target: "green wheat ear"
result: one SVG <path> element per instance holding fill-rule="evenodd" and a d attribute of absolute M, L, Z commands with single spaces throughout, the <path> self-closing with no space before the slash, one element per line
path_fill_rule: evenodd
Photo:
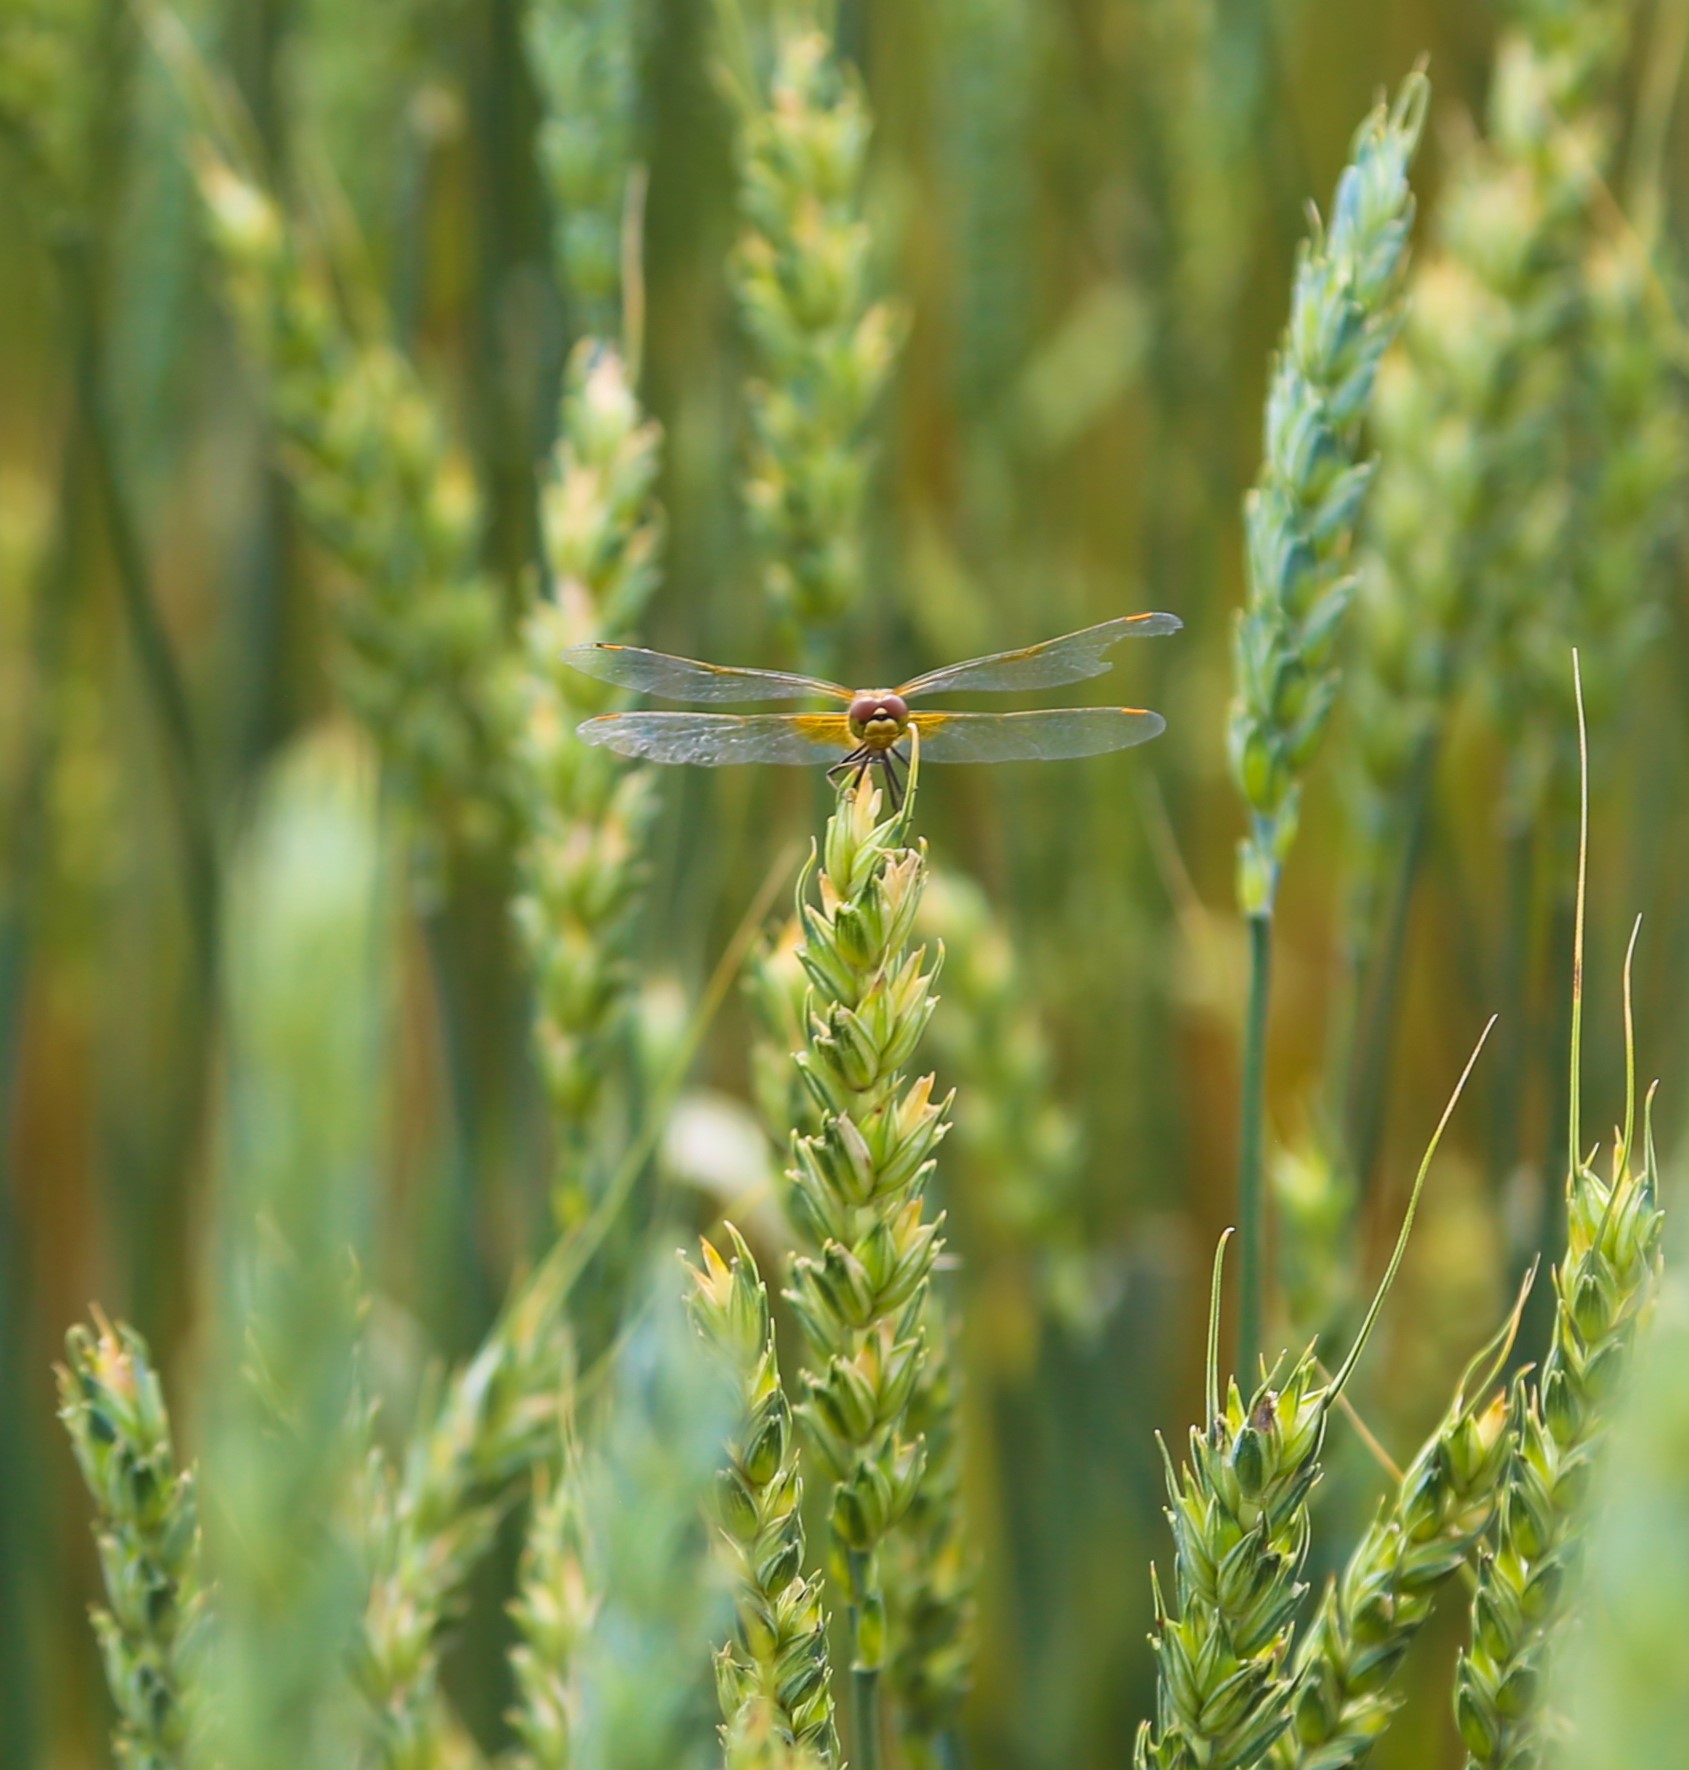
<path fill-rule="evenodd" d="M 283 468 L 297 493 L 302 517 L 336 571 L 334 668 L 340 691 L 379 748 L 386 772 L 436 843 L 495 846 L 509 836 L 513 817 L 508 769 L 510 711 L 504 690 L 504 639 L 498 592 L 480 565 L 484 509 L 471 465 L 415 364 L 394 341 L 379 294 L 354 254 L 327 255 L 254 169 L 263 161 L 239 104 L 168 10 L 143 0 L 141 14 L 152 44 L 187 109 L 195 136 L 190 157 L 204 225 L 240 342 L 261 375 Z"/>
<path fill-rule="evenodd" d="M 941 1225 L 926 1216 L 924 1195 L 948 1121 L 948 1100 L 936 1098 L 932 1076 L 912 1078 L 907 1070 L 934 1007 L 934 963 L 911 935 L 927 868 L 923 849 L 910 845 L 913 792 L 898 811 L 882 819 L 878 788 L 846 789 L 799 881 L 795 909 L 802 940 L 796 955 L 807 981 L 800 1044 L 792 1061 L 804 1091 L 796 1119 L 785 1124 L 791 1155 L 786 1207 L 800 1246 L 786 1294 L 811 1353 L 796 1412 L 829 1490 L 830 1575 L 843 1589 L 847 1606 L 853 1673 L 852 1761 L 872 1766 L 879 1746 L 881 1676 L 890 1661 L 884 1550 L 894 1528 L 917 1498 L 927 1451 L 909 1420 L 929 1358 L 925 1311 Z M 919 788 L 919 736 L 911 764 L 910 788 Z M 785 983 L 773 982 L 769 994 L 785 999 Z"/>
<path fill-rule="evenodd" d="M 1467 1364 L 1446 1414 L 1399 1479 L 1339 1575 L 1328 1585 L 1315 1620 L 1298 1649 L 1294 1722 L 1273 1748 L 1276 1770 L 1342 1770 L 1363 1761 L 1406 1698 L 1392 1685 L 1395 1674 L 1442 1587 L 1460 1570 L 1490 1524 L 1510 1453 L 1506 1397 L 1495 1386 L 1509 1357 L 1537 1270 L 1533 1263 L 1507 1320 Z"/>
<path fill-rule="evenodd" d="M 1175 1546 L 1175 1615 L 1152 1568 L 1156 1618 L 1152 1641 L 1158 1664 L 1157 1718 L 1139 1731 L 1134 1761 L 1140 1770 L 1186 1770 L 1199 1765 L 1221 1770 L 1259 1763 L 1292 1723 L 1301 1673 L 1290 1657 L 1294 1616 L 1306 1589 L 1300 1578 L 1310 1542 L 1309 1494 L 1318 1479 L 1326 1422 L 1371 1336 L 1406 1249 L 1426 1178 L 1452 1114 L 1495 1022 L 1492 1018 L 1477 1041 L 1424 1153 L 1389 1263 L 1347 1354 L 1327 1382 L 1311 1345 L 1279 1376 L 1282 1357 L 1246 1401 L 1234 1379 L 1221 1402 L 1219 1378 L 1219 1301 L 1227 1232 L 1215 1253 L 1205 1369 L 1207 1422 L 1190 1433 L 1188 1462 L 1178 1471 L 1161 1442 Z"/>
<path fill-rule="evenodd" d="M 753 375 L 746 391 L 752 439 L 745 494 L 748 518 L 762 550 L 764 588 L 779 619 L 808 650 L 861 600 L 864 572 L 863 539 L 873 457 L 867 425 L 891 373 L 904 327 L 900 314 L 876 293 L 873 238 L 866 216 L 866 172 L 873 122 L 860 79 L 820 21 L 823 9 L 784 4 L 769 9 L 767 34 L 749 34 L 738 0 L 717 0 L 724 83 L 736 111 L 741 231 L 732 259 L 735 294 L 752 355 Z"/>
<path fill-rule="evenodd" d="M 1534 1387 L 1521 1374 L 1511 1394 L 1512 1460 L 1472 1606 L 1471 1642 L 1456 1671 L 1455 1711 L 1471 1770 L 1503 1770 L 1535 1760 L 1547 1735 L 1542 1690 L 1544 1672 L 1565 1608 L 1564 1577 L 1578 1545 L 1591 1467 L 1610 1416 L 1612 1395 L 1658 1286 L 1663 1213 L 1658 1204 L 1651 1089 L 1644 1104 L 1641 1166 L 1635 1166 L 1635 1071 L 1632 969 L 1637 929 L 1633 929 L 1623 972 L 1627 1091 L 1625 1129 L 1616 1134 L 1610 1179 L 1603 1180 L 1581 1148 L 1581 1034 L 1588 839 L 1588 766 L 1580 665 L 1573 652 L 1581 778 L 1568 1121 L 1567 1248 L 1554 1273 L 1556 1308 L 1551 1347 Z"/>
<path fill-rule="evenodd" d="M 1418 70 L 1405 81 L 1393 106 L 1379 105 L 1358 130 L 1335 197 L 1329 226 L 1316 225 L 1298 255 L 1291 313 L 1274 366 L 1265 415 L 1264 461 L 1245 504 L 1249 596 L 1233 637 L 1236 689 L 1227 724 L 1232 775 L 1248 810 L 1249 830 L 1239 849 L 1237 896 L 1246 916 L 1271 916 L 1283 861 L 1295 836 L 1301 782 L 1329 722 L 1338 686 L 1337 642 L 1355 591 L 1351 544 L 1373 468 L 1361 455 L 1361 435 L 1380 361 L 1396 330 L 1415 200 L 1407 178 L 1429 107 L 1430 84 Z"/>
<path fill-rule="evenodd" d="M 68 1332 L 66 1363 L 57 1369 L 60 1415 L 96 1509 L 95 1532 L 108 1603 L 92 1612 L 107 1680 L 120 1717 L 113 1735 L 113 1753 L 119 1765 L 175 1770 L 187 1763 L 197 1695 L 192 1668 L 193 1643 L 206 1624 L 205 1598 L 200 1579 L 200 1538 L 194 1472 L 178 1465 L 160 1380 L 145 1341 L 130 1326 L 111 1324 L 96 1307 L 93 1332 L 79 1324 Z"/>
<path fill-rule="evenodd" d="M 733 1376 L 743 1411 L 718 1482 L 716 1521 L 738 1615 L 737 1635 L 716 1656 L 716 1681 L 728 1754 L 758 1733 L 759 1717 L 828 1766 L 839 1761 L 825 1630 L 828 1622 L 819 1581 L 807 1577 L 798 1449 L 792 1407 L 781 1379 L 768 1293 L 751 1250 L 731 1223 L 724 1225 L 731 1249 L 726 1259 L 707 1238 L 700 1243 L 701 1264 L 685 1263 L 695 1285 L 689 1303 L 693 1321 Z"/>

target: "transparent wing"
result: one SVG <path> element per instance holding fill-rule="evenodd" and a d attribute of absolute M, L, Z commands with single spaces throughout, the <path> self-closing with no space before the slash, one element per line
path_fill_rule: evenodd
<path fill-rule="evenodd" d="M 664 698 L 704 703 L 756 700 L 806 699 L 817 696 L 848 702 L 852 693 L 835 683 L 802 675 L 755 669 L 726 667 L 629 646 L 599 643 L 566 647 L 561 656 L 569 666 L 599 680 Z"/>
<path fill-rule="evenodd" d="M 1169 613 L 1148 613 L 1119 618 L 1028 647 L 962 662 L 930 672 L 901 685 L 896 692 L 906 698 L 956 689 L 1008 691 L 1056 686 L 1071 683 L 1106 672 L 1113 664 L 1104 654 L 1122 638 L 1167 635 L 1180 630 L 1183 622 Z"/>
<path fill-rule="evenodd" d="M 836 760 L 854 746 L 845 715 L 766 714 L 745 716 L 726 714 L 636 711 L 599 716 L 585 721 L 577 730 L 584 741 L 608 747 L 623 755 L 660 762 L 715 766 L 743 763 L 810 764 Z"/>
<path fill-rule="evenodd" d="M 919 730 L 922 763 L 986 763 L 1073 758 L 1114 751 L 1153 739 L 1165 729 L 1165 720 L 1156 712 L 1139 709 L 1102 707 L 992 714 L 915 712 L 911 721 Z"/>

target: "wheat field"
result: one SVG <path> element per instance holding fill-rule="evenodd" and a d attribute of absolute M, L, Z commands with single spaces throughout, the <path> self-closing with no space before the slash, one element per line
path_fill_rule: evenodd
<path fill-rule="evenodd" d="M 1689 1014 L 1689 282 L 1685 0 L 1499 0 L 1488 9 L 1303 0 L 0 0 L 0 1767 L 1025 1770 L 1131 1764 L 1156 1770 L 1635 1770 L 1678 1762 L 1689 1723 L 1689 1299 L 1676 1250 Z"/>

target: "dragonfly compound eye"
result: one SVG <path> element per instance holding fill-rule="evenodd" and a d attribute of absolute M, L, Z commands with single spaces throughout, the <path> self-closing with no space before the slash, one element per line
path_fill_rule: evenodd
<path fill-rule="evenodd" d="M 857 696 L 850 709 L 850 722 L 854 731 L 864 734 L 871 732 L 895 732 L 900 735 L 909 718 L 906 701 L 894 694 Z"/>

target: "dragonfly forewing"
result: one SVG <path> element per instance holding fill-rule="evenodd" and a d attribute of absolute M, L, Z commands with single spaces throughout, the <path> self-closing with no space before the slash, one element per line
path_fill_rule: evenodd
<path fill-rule="evenodd" d="M 570 646 L 561 653 L 564 663 L 603 682 L 668 699 L 702 703 L 823 698 L 848 702 L 851 692 L 837 684 L 800 674 L 721 666 L 630 646 L 598 643 Z"/>
<path fill-rule="evenodd" d="M 897 692 L 906 698 L 955 690 L 1010 691 L 1058 686 L 1097 676 L 1113 667 L 1106 653 L 1124 638 L 1167 635 L 1180 630 L 1183 622 L 1169 613 L 1149 613 L 1122 617 L 1035 645 L 965 661 L 927 673 L 901 685 Z"/>

